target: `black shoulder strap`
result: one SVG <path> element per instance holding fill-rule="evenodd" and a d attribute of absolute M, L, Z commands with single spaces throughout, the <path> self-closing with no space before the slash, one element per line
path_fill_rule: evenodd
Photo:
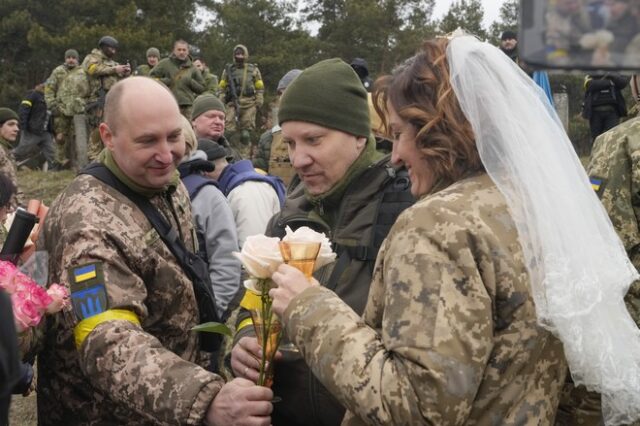
<path fill-rule="evenodd" d="M 79 174 L 87 174 L 96 178 L 120 192 L 132 201 L 142 211 L 175 257 L 183 270 L 191 280 L 198 300 L 201 317 L 209 318 L 215 314 L 215 299 L 207 270 L 207 265 L 202 259 L 188 250 L 185 246 L 178 233 L 156 208 L 152 205 L 148 199 L 134 192 L 122 182 L 103 164 L 94 162 L 86 166 Z M 213 314 L 211 306 L 201 306 L 206 299 L 210 300 L 213 307 Z"/>
<path fill-rule="evenodd" d="M 407 170 L 403 168 L 396 169 L 387 164 L 385 168 L 386 177 L 382 185 L 382 190 L 379 194 L 378 208 L 373 222 L 372 239 L 369 245 L 346 246 L 337 244 L 335 248 L 338 255 L 338 259 L 327 284 L 328 288 L 335 289 L 339 278 L 352 260 L 356 260 L 369 263 L 370 270 L 372 274 L 375 261 L 382 243 L 401 212 L 416 202 L 410 191 L 410 182 Z"/>
<path fill-rule="evenodd" d="M 187 274 L 191 276 L 188 264 L 182 264 L 183 259 L 185 259 L 185 253 L 187 250 L 176 231 L 155 207 L 150 203 L 148 199 L 134 192 L 117 178 L 109 169 L 102 164 L 94 162 L 86 166 L 80 173 L 93 176 L 117 190 L 131 200 L 145 215 L 151 224 L 156 230 L 160 236 L 179 262 Z"/>

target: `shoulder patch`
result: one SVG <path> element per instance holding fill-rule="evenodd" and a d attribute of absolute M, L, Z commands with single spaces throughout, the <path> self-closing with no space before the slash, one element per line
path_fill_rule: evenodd
<path fill-rule="evenodd" d="M 70 285 L 72 306 L 77 319 L 80 321 L 106 311 L 108 308 L 108 299 L 104 279 L 101 262 L 96 262 L 76 267 L 69 268 Z"/>
<path fill-rule="evenodd" d="M 595 191 L 599 198 L 602 194 L 602 191 L 604 187 L 605 181 L 605 179 L 600 177 L 594 176 L 590 176 L 589 178 L 592 189 Z"/>

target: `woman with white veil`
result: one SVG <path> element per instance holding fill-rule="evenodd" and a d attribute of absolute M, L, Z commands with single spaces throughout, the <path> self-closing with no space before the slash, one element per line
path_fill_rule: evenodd
<path fill-rule="evenodd" d="M 593 191 L 558 118 L 535 83 L 499 50 L 468 35 L 426 42 L 419 52 L 375 85 L 385 124 L 393 140 L 392 160 L 407 167 L 418 202 L 401 215 L 381 248 L 363 318 L 357 316 L 329 290 L 311 284 L 298 272 L 284 264 L 272 277 L 279 287 L 273 290 L 274 308 L 283 318 L 288 336 L 296 344 L 317 377 L 348 409 L 343 424 L 552 424 L 566 370 L 563 348 L 574 380 L 602 393 L 605 419 L 610 424 L 628 422 L 640 416 L 640 334 L 624 308 L 623 297 L 630 282 L 638 277 Z"/>

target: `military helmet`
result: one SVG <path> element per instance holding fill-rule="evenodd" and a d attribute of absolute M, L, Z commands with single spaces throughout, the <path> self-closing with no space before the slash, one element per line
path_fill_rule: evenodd
<path fill-rule="evenodd" d="M 118 48 L 118 41 L 114 38 L 110 36 L 103 36 L 99 41 L 98 46 L 100 47 L 105 46 L 113 48 Z"/>

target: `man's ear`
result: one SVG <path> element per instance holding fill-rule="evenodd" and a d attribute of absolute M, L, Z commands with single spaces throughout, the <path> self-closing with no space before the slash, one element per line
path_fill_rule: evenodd
<path fill-rule="evenodd" d="M 358 137 L 356 143 L 356 147 L 358 151 L 361 151 L 364 147 L 366 145 L 367 139 L 366 137 Z"/>
<path fill-rule="evenodd" d="M 111 151 L 113 151 L 113 133 L 106 123 L 102 122 L 99 126 L 99 132 L 102 140 L 105 146 Z"/>

